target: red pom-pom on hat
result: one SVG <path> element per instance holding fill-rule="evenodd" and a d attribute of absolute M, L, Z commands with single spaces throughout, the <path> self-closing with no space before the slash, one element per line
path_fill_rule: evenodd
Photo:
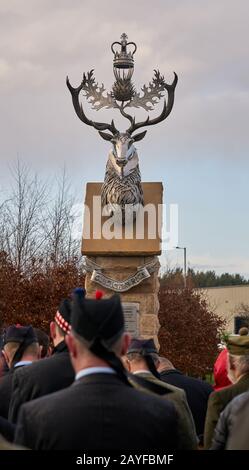
<path fill-rule="evenodd" d="M 98 289 L 95 293 L 95 297 L 98 301 L 99 300 L 103 297 L 103 292 L 99 290 Z"/>

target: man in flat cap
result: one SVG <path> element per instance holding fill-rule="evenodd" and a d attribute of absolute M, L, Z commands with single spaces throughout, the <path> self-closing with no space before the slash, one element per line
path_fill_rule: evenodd
<path fill-rule="evenodd" d="M 126 357 L 128 370 L 132 373 L 130 380 L 133 385 L 141 389 L 141 385 L 137 379 L 138 378 L 146 379 L 142 386 L 151 390 L 151 384 L 154 384 L 158 386 L 158 391 L 165 399 L 173 402 L 176 408 L 178 415 L 178 419 L 179 445 L 182 450 L 193 450 L 197 448 L 198 440 L 192 415 L 188 405 L 185 392 L 181 389 L 172 385 L 167 384 L 160 380 L 160 375 L 157 369 L 160 363 L 158 353 L 153 339 L 133 339 L 128 349 Z M 157 393 L 156 389 L 154 393 Z"/>
<path fill-rule="evenodd" d="M 131 387 L 127 379 L 126 372 L 119 358 L 126 353 L 130 338 L 128 334 L 124 332 L 124 319 L 120 299 L 117 294 L 108 299 L 85 299 L 80 296 L 76 295 L 72 307 L 72 329 L 66 339 L 75 373 L 75 381 L 69 388 L 26 404 L 20 410 L 15 441 L 20 444 L 30 448 L 47 450 L 106 449 L 171 449 L 177 448 L 177 416 L 173 403 L 166 403 L 160 398 L 151 394 L 141 392 Z"/>
<path fill-rule="evenodd" d="M 212 445 L 212 441 L 214 436 L 214 432 L 219 419 L 220 414 L 231 401 L 234 398 L 244 392 L 249 391 L 249 337 L 247 328 L 243 327 L 240 330 L 238 335 L 230 335 L 225 339 L 228 351 L 228 376 L 232 383 L 233 384 L 221 390 L 212 393 L 209 398 L 208 407 L 205 425 L 204 440 L 205 449 L 209 449 Z"/>
<path fill-rule="evenodd" d="M 9 372 L 0 379 L 0 415 L 4 418 L 8 418 L 9 407 L 12 391 L 12 386 L 14 377 L 18 370 L 27 368 L 25 366 L 29 365 L 40 358 L 40 351 L 38 341 L 32 326 L 11 325 L 6 331 L 4 337 L 3 353 L 9 368 Z"/>
<path fill-rule="evenodd" d="M 55 315 L 54 319 L 50 324 L 50 333 L 54 346 L 54 350 L 52 356 L 41 360 L 33 364 L 28 368 L 17 371 L 14 377 L 13 384 L 12 395 L 9 410 L 9 421 L 16 424 L 19 411 L 22 404 L 40 397 L 62 389 L 70 385 L 74 379 L 74 372 L 71 363 L 67 346 L 65 342 L 65 336 L 69 333 L 70 329 L 71 306 L 69 300 L 65 299 L 61 303 Z"/>

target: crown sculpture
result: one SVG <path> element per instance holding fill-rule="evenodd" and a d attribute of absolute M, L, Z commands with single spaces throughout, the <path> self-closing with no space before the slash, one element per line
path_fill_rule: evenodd
<path fill-rule="evenodd" d="M 128 42 L 128 36 L 123 33 L 120 42 L 114 42 L 111 47 L 114 56 L 113 65 L 115 80 L 111 91 L 107 93 L 103 84 L 99 85 L 95 80 L 93 70 L 83 75 L 83 79 L 79 87 L 73 88 L 67 76 L 67 85 L 70 91 L 74 108 L 77 115 L 82 122 L 95 128 L 102 138 L 112 142 L 112 148 L 109 154 L 106 168 L 105 177 L 101 193 L 102 206 L 109 207 L 110 213 L 114 213 L 117 206 L 121 208 L 122 214 L 122 223 L 125 223 L 124 213 L 127 206 L 136 208 L 144 204 L 138 156 L 134 143 L 142 139 L 148 131 L 145 131 L 132 135 L 138 129 L 156 124 L 166 119 L 172 110 L 174 102 L 174 94 L 178 79 L 175 72 L 172 84 L 168 84 L 158 70 L 154 70 L 154 76 L 149 84 L 142 87 L 142 94 L 136 91 L 131 79 L 134 71 L 134 55 L 138 46 L 133 42 Z M 121 132 L 116 128 L 113 119 L 110 124 L 93 121 L 88 119 L 79 100 L 81 90 L 93 109 L 97 111 L 103 108 L 111 108 L 118 109 L 123 117 L 129 120 L 130 124 L 125 132 Z M 168 99 L 164 99 L 164 104 L 161 114 L 157 117 L 152 119 L 148 116 L 144 121 L 136 122 L 135 118 L 126 111 L 130 108 L 141 108 L 151 112 L 167 91 Z M 128 51 L 128 46 L 132 46 L 132 50 Z M 117 46 L 122 47 L 117 51 Z"/>

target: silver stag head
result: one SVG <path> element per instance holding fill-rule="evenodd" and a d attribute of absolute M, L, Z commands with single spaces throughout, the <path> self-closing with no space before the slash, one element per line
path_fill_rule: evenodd
<path fill-rule="evenodd" d="M 128 132 L 121 133 L 119 132 L 113 135 L 100 131 L 99 133 L 103 139 L 112 142 L 112 149 L 109 154 L 109 161 L 112 165 L 113 168 L 118 175 L 120 179 L 122 179 L 130 174 L 138 165 L 138 157 L 134 142 L 141 140 L 145 135 L 146 131 L 139 133 L 132 137 Z"/>

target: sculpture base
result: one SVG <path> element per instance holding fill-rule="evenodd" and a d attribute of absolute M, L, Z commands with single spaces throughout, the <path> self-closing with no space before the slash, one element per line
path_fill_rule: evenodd
<path fill-rule="evenodd" d="M 111 256 L 102 256 L 88 257 L 86 261 L 101 267 L 101 272 L 106 278 L 118 281 L 123 281 L 130 279 L 133 283 L 134 276 L 137 272 L 138 267 L 154 265 L 153 272 L 139 284 L 134 286 L 129 290 L 120 293 L 124 309 L 124 313 L 126 322 L 126 329 L 133 336 L 145 338 L 153 338 L 158 345 L 157 335 L 159 328 L 158 314 L 159 306 L 158 295 L 159 287 L 158 272 L 160 264 L 157 256 Z M 102 290 L 106 296 L 111 296 L 115 292 L 110 288 L 104 287 L 94 280 L 94 273 L 88 272 L 86 275 L 85 287 L 88 298 L 94 297 L 96 290 Z"/>
<path fill-rule="evenodd" d="M 133 236 L 126 238 L 124 226 L 120 238 L 115 234 L 109 238 L 105 237 L 103 231 L 107 221 L 101 212 L 98 219 L 98 202 L 100 198 L 102 183 L 88 183 L 86 188 L 82 246 L 82 253 L 85 257 L 86 275 L 85 288 L 88 297 L 94 297 L 96 290 L 102 290 L 106 296 L 111 296 L 115 291 L 120 294 L 123 305 L 127 331 L 134 337 L 151 338 L 158 344 L 157 338 L 159 327 L 158 313 L 159 309 L 158 293 L 159 289 L 158 271 L 160 266 L 157 255 L 161 255 L 161 236 L 163 188 L 162 183 L 158 182 L 142 183 L 145 206 L 147 210 L 144 217 L 137 226 L 137 219 L 133 227 Z M 144 230 L 142 238 L 137 236 L 141 224 Z"/>
<path fill-rule="evenodd" d="M 103 231 L 108 218 L 99 213 L 99 209 L 101 209 L 101 193 L 102 183 L 89 182 L 86 186 L 85 205 L 83 227 L 84 227 L 82 241 L 82 254 L 86 256 L 135 256 L 152 256 L 161 254 L 162 207 L 163 187 L 161 182 L 152 182 L 142 183 L 144 197 L 145 211 L 144 216 L 138 225 L 134 222 L 130 236 L 126 236 L 124 228 L 117 235 L 113 234 L 109 239 L 103 235 Z M 141 231 L 139 236 L 138 231 Z"/>

